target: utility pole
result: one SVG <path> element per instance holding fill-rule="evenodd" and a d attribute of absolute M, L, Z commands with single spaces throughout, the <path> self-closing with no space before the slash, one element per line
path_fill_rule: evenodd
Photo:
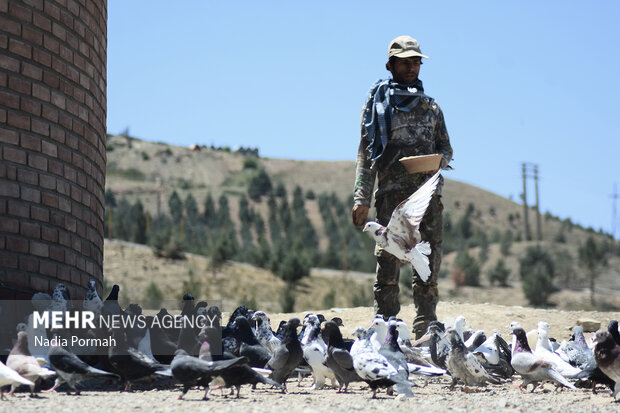
<path fill-rule="evenodd" d="M 522 168 L 523 190 L 522 196 L 523 206 L 523 210 L 524 234 L 524 238 L 526 241 L 531 240 L 531 237 L 529 225 L 528 211 L 527 196 L 527 164 L 522 162 Z"/>
<path fill-rule="evenodd" d="M 616 240 L 615 239 L 615 232 L 617 224 L 616 221 L 617 213 L 616 208 L 617 200 L 619 196 L 617 189 L 617 185 L 615 182 L 614 185 L 613 192 L 610 197 L 612 198 L 612 218 L 611 231 L 612 239 Z"/>
<path fill-rule="evenodd" d="M 534 171 L 535 193 L 535 206 L 536 210 L 537 228 L 537 240 L 540 241 L 542 240 L 542 227 L 539 202 L 538 178 L 538 164 L 533 164 Z"/>

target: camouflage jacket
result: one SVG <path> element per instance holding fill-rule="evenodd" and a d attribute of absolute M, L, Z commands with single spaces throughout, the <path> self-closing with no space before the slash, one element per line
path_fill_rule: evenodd
<path fill-rule="evenodd" d="M 356 174 L 354 190 L 354 204 L 370 206 L 375 180 L 379 180 L 375 198 L 377 199 L 390 192 L 407 192 L 412 193 L 420 187 L 428 178 L 428 174 L 409 174 L 398 160 L 403 157 L 440 153 L 444 155 L 439 168 L 445 168 L 452 158 L 452 151 L 442 112 L 438 104 L 434 101 L 430 102 L 426 99 L 420 99 L 418 104 L 410 113 L 395 109 L 393 117 L 389 140 L 382 155 L 373 165 L 369 157 L 367 133 L 362 120 L 361 131 L 361 138 L 358 150 L 356 165 Z M 443 182 L 443 178 L 439 183 L 436 193 L 440 195 Z"/>

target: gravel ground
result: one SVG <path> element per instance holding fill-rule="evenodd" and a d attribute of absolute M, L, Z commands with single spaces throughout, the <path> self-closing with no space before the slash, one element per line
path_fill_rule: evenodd
<path fill-rule="evenodd" d="M 191 389 L 183 400 L 176 400 L 182 389 L 171 381 L 157 381 L 153 387 L 145 383 L 134 386 L 135 390 L 129 393 L 119 392 L 120 384 L 102 386 L 87 382 L 80 396 L 57 393 L 38 393 L 38 397 L 32 398 L 25 392 L 20 392 L 6 401 L 0 401 L 0 412 L 39 412 L 43 409 L 52 413 L 75 412 L 104 409 L 115 412 L 169 412 L 185 410 L 227 412 L 314 412 L 357 411 L 378 412 L 394 408 L 421 411 L 428 409 L 435 411 L 478 411 L 537 412 L 541 411 L 562 412 L 620 412 L 620 403 L 614 402 L 608 390 L 599 385 L 597 395 L 590 390 L 556 390 L 550 383 L 532 393 L 526 393 L 518 389 L 519 376 L 513 376 L 513 382 L 479 388 L 457 386 L 455 390 L 449 390 L 450 379 L 446 376 L 427 380 L 412 376 L 418 386 L 413 389 L 415 398 L 405 399 L 380 393 L 375 401 L 371 397 L 372 393 L 364 383 L 353 383 L 348 394 L 338 394 L 335 389 L 311 390 L 312 378 L 306 378 L 300 383 L 295 379 L 289 379 L 287 395 L 263 385 L 253 392 L 248 385 L 242 388 L 240 399 L 224 396 L 229 392 L 214 390 L 207 401 L 202 400 L 204 390 Z M 560 340 L 568 338 L 570 334 L 569 328 L 584 318 L 600 321 L 604 327 L 610 318 L 618 318 L 618 313 L 556 311 L 482 304 L 468 304 L 441 302 L 438 307 L 439 319 L 453 319 L 460 314 L 466 315 L 468 326 L 490 332 L 497 330 L 510 342 L 507 326 L 514 319 L 519 320 L 527 330 L 535 327 L 538 320 L 545 320 L 551 324 L 551 335 Z M 344 320 L 344 334 L 349 336 L 356 325 L 369 325 L 373 309 L 365 308 L 322 310 L 327 318 L 337 315 Z M 301 314 L 272 314 L 271 319 L 272 325 L 294 315 L 303 318 Z M 413 306 L 404 306 L 400 315 L 406 320 L 411 320 L 414 312 Z"/>
<path fill-rule="evenodd" d="M 516 388 L 514 383 L 477 388 L 458 386 L 453 391 L 449 390 L 450 379 L 443 377 L 425 381 L 419 378 L 414 379 L 418 386 L 413 389 L 415 396 L 409 399 L 391 396 L 381 392 L 375 400 L 371 398 L 371 392 L 365 384 L 353 383 L 347 394 L 337 393 L 335 389 L 311 390 L 312 378 L 306 378 L 300 383 L 296 380 L 289 380 L 287 395 L 266 386 L 260 386 L 253 392 L 249 386 L 242 387 L 240 399 L 226 396 L 228 391 L 214 390 L 206 401 L 202 400 L 204 391 L 196 389 L 190 390 L 182 400 L 177 400 L 181 390 L 179 385 L 160 385 L 153 389 L 135 390 L 129 393 L 116 391 L 83 391 L 80 396 L 70 395 L 64 393 L 42 394 L 33 399 L 26 392 L 18 393 L 8 401 L 0 402 L 0 411 L 39 412 L 45 409 L 54 413 L 102 410 L 117 412 L 171 412 L 184 410 L 228 412 L 293 412 L 297 413 L 308 412 L 361 411 L 374 412 L 385 411 L 393 408 L 422 411 L 453 411 L 482 412 L 495 411 L 518 412 L 526 411 L 575 412 L 617 412 L 620 407 L 601 386 L 595 395 L 589 390 L 556 390 L 550 383 L 532 393 L 526 393 Z"/>

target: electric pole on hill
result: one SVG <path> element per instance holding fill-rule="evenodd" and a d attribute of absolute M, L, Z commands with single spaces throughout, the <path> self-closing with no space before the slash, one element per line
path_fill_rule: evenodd
<path fill-rule="evenodd" d="M 523 193 L 522 192 L 523 207 L 524 239 L 527 240 L 532 240 L 532 236 L 529 223 L 529 208 L 527 202 L 527 178 L 530 177 L 534 179 L 535 187 L 535 199 L 536 221 L 537 240 L 542 241 L 542 226 L 540 210 L 538 180 L 538 165 L 536 164 L 523 162 L 522 167 Z M 530 167 L 532 171 L 532 174 L 528 174 Z"/>
<path fill-rule="evenodd" d="M 616 240 L 615 239 L 615 231 L 617 226 L 616 219 L 617 215 L 616 214 L 616 204 L 617 200 L 619 197 L 619 195 L 617 191 L 617 185 L 615 182 L 614 185 L 613 192 L 610 197 L 612 198 L 612 218 L 611 231 L 612 239 Z"/>
<path fill-rule="evenodd" d="M 535 206 L 536 210 L 537 228 L 537 240 L 542 242 L 542 227 L 540 209 L 539 201 L 538 178 L 538 164 L 533 164 L 534 171 L 535 193 Z"/>
<path fill-rule="evenodd" d="M 530 231 L 528 214 L 527 195 L 527 164 L 522 162 L 522 168 L 523 190 L 522 196 L 523 206 L 523 212 L 524 234 L 524 240 L 531 240 L 531 236 Z"/>

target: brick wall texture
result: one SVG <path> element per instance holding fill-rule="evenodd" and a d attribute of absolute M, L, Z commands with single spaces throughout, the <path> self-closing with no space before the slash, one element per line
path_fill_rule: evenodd
<path fill-rule="evenodd" d="M 103 230 L 105 177 L 107 0 L 0 0 L 0 298 L 27 298 L 35 291 L 50 292 L 59 281 L 68 285 L 73 299 L 82 299 L 89 279 L 96 278 L 100 290 L 103 279 Z"/>

